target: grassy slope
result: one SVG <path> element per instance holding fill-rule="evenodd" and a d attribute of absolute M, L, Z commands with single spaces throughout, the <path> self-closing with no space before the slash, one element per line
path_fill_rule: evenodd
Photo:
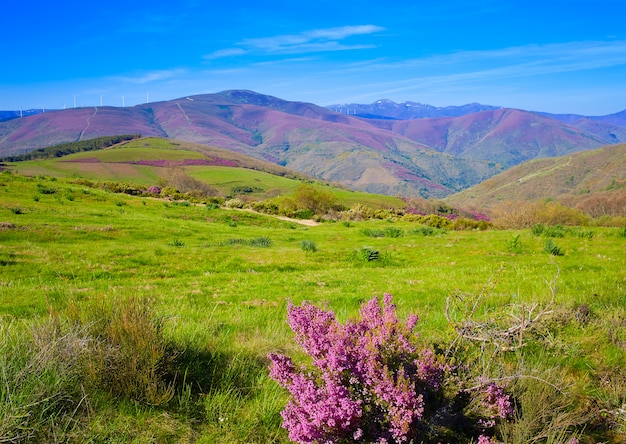
<path fill-rule="evenodd" d="M 592 194 L 605 191 L 616 184 L 622 186 L 626 181 L 626 144 L 605 147 L 595 150 L 577 153 L 566 156 L 532 160 L 512 168 L 485 181 L 480 184 L 445 199 L 453 205 L 470 206 L 478 208 L 489 208 L 507 200 L 539 200 L 543 199 L 564 200 L 571 204 L 587 198 Z"/>
<path fill-rule="evenodd" d="M 105 150 L 77 153 L 59 158 L 12 163 L 9 167 L 19 173 L 32 176 L 43 175 L 58 177 L 81 177 L 98 180 L 130 181 L 142 185 L 155 185 L 165 174 L 166 167 L 160 166 L 140 165 L 133 162 L 146 161 L 167 161 L 173 163 L 188 160 L 218 160 L 238 165 L 241 167 L 215 166 L 182 166 L 187 174 L 212 186 L 223 195 L 229 195 L 234 186 L 248 186 L 261 189 L 251 194 L 254 198 L 291 194 L 303 181 L 312 181 L 308 177 L 275 165 L 222 149 L 197 144 L 154 138 L 148 138 L 125 143 Z M 339 202 L 348 208 L 358 202 L 364 203 L 374 208 L 403 207 L 404 203 L 399 198 L 351 191 L 320 184 L 337 196 Z"/>
<path fill-rule="evenodd" d="M 343 319 L 355 314 L 361 302 L 384 292 L 393 293 L 402 317 L 413 311 L 420 315 L 419 329 L 423 338 L 439 342 L 454 336 L 443 315 L 446 296 L 462 293 L 478 294 L 491 281 L 484 309 L 495 310 L 507 319 L 511 303 L 547 302 L 550 293 L 545 281 L 551 281 L 560 268 L 557 315 L 524 354 L 527 364 L 562 375 L 573 384 L 567 390 L 575 396 L 596 395 L 605 400 L 620 386 L 603 385 L 603 378 L 616 376 L 615 369 L 626 367 L 625 334 L 619 323 L 626 315 L 624 238 L 614 229 L 594 229 L 595 237 L 577 237 L 572 233 L 556 241 L 567 254 L 554 258 L 543 252 L 543 239 L 532 236 L 529 231 L 452 232 L 432 238 L 409 233 L 410 223 L 378 221 L 326 224 L 310 228 L 258 215 L 113 194 L 56 180 L 12 176 L 0 174 L 0 295 L 0 318 L 29 319 L 47 315 L 50 310 L 63 312 L 71 300 L 83 304 L 100 297 L 155 297 L 159 312 L 166 314 L 169 335 L 190 349 L 207 350 L 226 359 L 223 368 L 212 367 L 215 361 L 199 360 L 199 365 L 217 381 L 231 381 L 231 385 L 204 387 L 198 424 L 181 413 L 171 415 L 167 410 L 104 402 L 88 421 L 89 433 L 125 440 L 146 440 L 150 436 L 169 441 L 193 436 L 203 442 L 286 442 L 286 434 L 278 428 L 280 411 L 286 398 L 267 377 L 265 356 L 268 351 L 295 351 L 285 320 L 286 300 L 326 303 Z M 363 235 L 362 228 L 384 228 L 392 225 L 405 230 L 403 238 L 373 238 Z M 364 263 L 354 259 L 354 251 L 366 245 L 380 250 L 385 261 Z M 272 240 L 268 249 L 227 242 L 231 239 L 252 239 L 263 236 Z M 588 305 L 591 315 L 589 324 L 577 323 L 575 314 L 582 303 Z M 302 251 L 301 240 L 311 240 L 319 247 L 316 253 Z M 513 254 L 508 246 L 514 236 L 520 235 L 521 249 Z M 54 194 L 42 194 L 41 189 L 54 190 Z"/>

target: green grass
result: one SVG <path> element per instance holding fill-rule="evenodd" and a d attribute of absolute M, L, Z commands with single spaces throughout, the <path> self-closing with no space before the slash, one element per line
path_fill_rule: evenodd
<path fill-rule="evenodd" d="M 63 179 L 31 178 L 3 173 L 0 177 L 0 316 L 2 337 L 24 338 L 1 346 L 22 359 L 0 361 L 7 375 L 33 350 L 27 333 L 52 314 L 70 320 L 75 312 L 92 313 L 99 300 L 152 300 L 167 344 L 174 344 L 176 360 L 169 369 L 176 388 L 171 400 L 158 406 L 124 397 L 111 398 L 104 389 L 90 399 L 90 412 L 64 408 L 63 415 L 45 423 L 45 411 L 39 417 L 48 428 L 59 423 L 69 441 L 117 441 L 287 442 L 286 432 L 280 428 L 280 411 L 288 398 L 268 376 L 266 354 L 274 350 L 299 355 L 285 320 L 287 301 L 326 304 L 343 320 L 356 315 L 360 304 L 374 296 L 392 292 L 401 318 L 417 312 L 422 340 L 447 345 L 456 335 L 444 316 L 448 295 L 479 295 L 487 286 L 477 317 L 495 317 L 504 324 L 511 320 L 512 306 L 548 303 L 551 295 L 548 283 L 559 273 L 555 309 L 528 337 L 528 345 L 521 350 L 525 371 L 545 375 L 555 371 L 573 398 L 593 397 L 607 416 L 626 403 L 624 392 L 614 388 L 626 386 L 621 368 L 626 368 L 626 327 L 623 323 L 626 294 L 624 239 L 619 228 L 595 228 L 592 236 L 566 230 L 556 241 L 565 252 L 564 257 L 544 253 L 545 237 L 532 235 L 531 231 L 438 231 L 425 233 L 418 224 L 377 220 L 328 223 L 310 227 L 258 214 L 194 205 L 166 205 L 158 199 L 133 197 L 75 185 Z M 38 389 L 40 380 L 29 380 L 14 388 L 9 379 L 0 390 L 17 402 Z M 504 354 L 500 360 L 503 369 L 515 367 L 516 355 Z M 378 260 L 355 260 L 365 250 L 378 252 Z M 616 413 L 616 431 L 626 434 L 625 420 Z M 529 431 L 510 430 L 509 436 L 524 436 Z M 364 234 L 379 231 L 390 234 L 379 238 Z M 585 322 L 580 321 L 581 306 L 586 305 Z M 59 379 L 60 387 L 71 387 L 70 381 Z"/>
<path fill-rule="evenodd" d="M 77 153 L 57 158 L 9 163 L 9 167 L 17 173 L 29 176 L 49 176 L 59 178 L 79 177 L 98 181 L 122 181 L 147 186 L 155 185 L 167 179 L 168 175 L 167 167 L 161 167 L 132 163 L 140 161 L 160 161 L 181 162 L 185 160 L 207 159 L 217 157 L 235 161 L 244 168 L 221 166 L 188 166 L 180 167 L 187 175 L 204 183 L 217 190 L 221 196 L 230 196 L 234 189 L 248 187 L 254 190 L 247 197 L 257 200 L 292 194 L 302 183 L 295 173 L 288 174 L 287 170 L 276 171 L 276 167 L 245 156 L 206 146 L 175 142 L 170 140 L 155 138 L 146 138 L 133 141 L 107 149 Z M 373 209 L 402 208 L 406 205 L 400 198 L 352 191 L 317 183 L 318 188 L 330 191 L 336 198 L 339 205 L 349 208 L 358 203 L 366 205 Z M 97 159 L 99 162 L 87 161 L 92 159 Z"/>
<path fill-rule="evenodd" d="M 301 183 L 299 180 L 291 179 L 275 175 L 260 171 L 231 167 L 219 166 L 192 166 L 187 168 L 189 175 L 196 179 L 200 180 L 209 184 L 217 189 L 224 195 L 229 195 L 233 187 L 242 186 L 248 186 L 262 189 L 251 194 L 252 196 L 263 197 L 274 194 L 291 194 Z"/>

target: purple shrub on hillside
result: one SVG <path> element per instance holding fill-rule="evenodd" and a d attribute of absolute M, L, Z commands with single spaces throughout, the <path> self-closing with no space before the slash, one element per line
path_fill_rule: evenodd
<path fill-rule="evenodd" d="M 511 405 L 507 396 L 498 386 L 485 386 L 486 392 L 481 392 L 476 403 L 483 412 L 482 416 L 469 418 L 463 411 L 477 411 L 466 408 L 471 401 L 470 391 L 464 390 L 457 370 L 431 349 L 417 346 L 414 330 L 418 316 L 411 316 L 404 324 L 397 319 L 391 295 L 385 293 L 382 308 L 376 297 L 361 306 L 360 319 L 340 324 L 332 311 L 325 311 L 307 303 L 298 306 L 288 303 L 288 322 L 295 335 L 295 341 L 311 358 L 311 367 L 298 367 L 288 356 L 270 353 L 270 376 L 290 392 L 290 400 L 282 413 L 284 428 L 288 430 L 290 440 L 299 443 L 393 443 L 454 441 L 475 439 L 487 430 L 486 422 L 493 421 L 494 411 L 502 418 L 507 417 Z"/>
<path fill-rule="evenodd" d="M 150 186 L 146 191 L 147 194 L 152 194 L 157 195 L 161 193 L 161 188 L 157 186 Z"/>

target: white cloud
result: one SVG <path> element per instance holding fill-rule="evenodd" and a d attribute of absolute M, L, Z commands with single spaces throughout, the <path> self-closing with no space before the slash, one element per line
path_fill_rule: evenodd
<path fill-rule="evenodd" d="M 179 77 L 184 74 L 184 70 L 178 69 L 173 69 L 171 70 L 162 70 L 149 72 L 141 74 L 136 76 L 132 76 L 116 77 L 118 81 L 126 83 L 141 84 L 145 84 L 153 82 L 161 81 Z"/>
<path fill-rule="evenodd" d="M 540 45 L 530 45 L 480 51 L 466 51 L 428 57 L 397 61 L 397 62 L 379 59 L 351 64 L 336 70 L 335 74 L 371 74 L 385 72 L 388 78 L 400 77 L 399 83 L 411 84 L 418 81 L 422 84 L 446 83 L 476 81 L 485 81 L 577 72 L 626 65 L 626 41 L 610 41 L 606 42 L 586 41 Z"/>
<path fill-rule="evenodd" d="M 203 58 L 207 59 L 252 53 L 279 54 L 290 54 L 339 51 L 366 49 L 374 47 L 370 44 L 342 44 L 340 41 L 353 36 L 373 34 L 384 30 L 384 28 L 374 25 L 357 25 L 313 30 L 295 34 L 289 34 L 253 39 L 245 39 L 238 43 L 239 47 L 217 50 Z"/>
<path fill-rule="evenodd" d="M 224 49 L 218 50 L 204 56 L 202 57 L 206 60 L 209 60 L 227 57 L 237 56 L 246 54 L 245 50 L 241 48 L 228 48 Z"/>

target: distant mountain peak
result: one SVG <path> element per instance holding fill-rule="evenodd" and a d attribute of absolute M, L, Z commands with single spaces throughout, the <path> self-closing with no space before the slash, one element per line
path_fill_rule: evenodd
<path fill-rule="evenodd" d="M 457 106 L 436 107 L 431 105 L 410 101 L 404 101 L 397 103 L 388 99 L 381 99 L 371 104 L 352 104 L 331 105 L 326 108 L 341 113 L 365 118 L 376 119 L 385 119 L 408 120 L 423 118 L 458 117 L 482 111 L 501 109 L 499 106 L 484 105 L 477 103 L 473 103 Z"/>

